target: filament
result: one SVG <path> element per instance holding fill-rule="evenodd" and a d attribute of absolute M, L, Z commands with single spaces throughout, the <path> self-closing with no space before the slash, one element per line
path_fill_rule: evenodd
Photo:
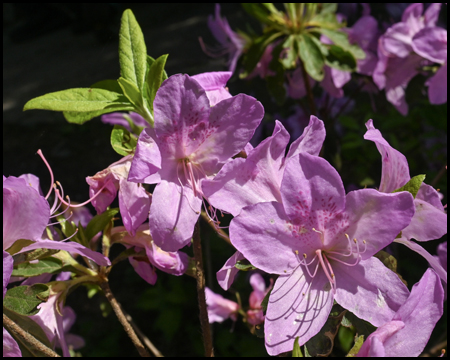
<path fill-rule="evenodd" d="M 55 183 L 54 182 L 54 176 L 51 168 L 49 164 L 45 158 L 41 150 L 39 149 L 37 152 L 37 153 L 41 158 L 44 162 L 48 169 L 51 177 L 51 184 Z M 51 185 L 49 190 L 46 196 L 45 195 L 45 199 L 49 199 L 48 198 L 52 192 L 53 186 Z"/>

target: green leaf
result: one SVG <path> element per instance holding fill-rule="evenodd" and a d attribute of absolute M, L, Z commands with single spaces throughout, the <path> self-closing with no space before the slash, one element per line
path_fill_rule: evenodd
<path fill-rule="evenodd" d="M 143 103 L 142 99 L 142 95 L 136 85 L 131 82 L 131 81 L 126 79 L 122 77 L 118 78 L 118 82 L 128 100 L 137 108 L 141 107 Z"/>
<path fill-rule="evenodd" d="M 254 40 L 253 44 L 249 48 L 243 60 L 244 72 L 240 74 L 240 78 L 244 78 L 250 74 L 254 69 L 261 58 L 267 46 L 279 37 L 284 34 L 280 32 L 270 32 L 263 35 Z"/>
<path fill-rule="evenodd" d="M 24 253 L 16 254 L 13 256 L 14 260 L 14 264 L 15 266 L 29 261 L 36 260 L 47 258 L 59 252 L 61 250 L 53 249 L 37 249 Z"/>
<path fill-rule="evenodd" d="M 90 112 L 73 112 L 63 111 L 63 115 L 68 122 L 77 124 L 81 125 L 90 120 L 101 115 L 117 111 L 131 111 L 135 109 L 130 103 L 129 106 L 125 106 L 96 111 Z"/>
<path fill-rule="evenodd" d="M 254 17 L 262 23 L 267 25 L 271 25 L 278 28 L 283 25 L 285 21 L 281 13 L 277 10 L 273 4 L 267 3 L 262 4 L 252 3 L 242 3 L 241 5 L 247 13 Z"/>
<path fill-rule="evenodd" d="M 297 46 L 299 55 L 304 65 L 306 71 L 311 77 L 317 81 L 322 81 L 324 77 L 324 73 L 323 69 L 324 63 L 324 59 L 322 54 L 319 48 L 312 39 L 309 34 L 301 34 L 297 36 Z"/>
<path fill-rule="evenodd" d="M 109 79 L 105 79 L 107 80 L 102 80 L 91 85 L 91 88 L 103 89 L 121 94 L 123 94 L 123 93 L 122 89 L 117 80 Z"/>
<path fill-rule="evenodd" d="M 48 296 L 49 289 L 47 285 L 43 284 L 35 284 L 30 286 L 18 286 L 8 290 L 3 301 L 4 306 L 9 309 L 23 315 L 34 315 L 39 312 L 38 305 L 47 300 Z"/>
<path fill-rule="evenodd" d="M 18 265 L 17 268 L 13 269 L 12 276 L 19 276 L 28 277 L 35 276 L 46 273 L 52 273 L 57 271 L 62 268 L 62 261 L 55 258 L 50 257 L 45 259 L 41 260 L 37 263 L 31 263 L 29 262 Z"/>
<path fill-rule="evenodd" d="M 364 335 L 362 335 L 355 338 L 355 342 L 353 346 L 350 350 L 346 356 L 347 357 L 356 357 L 362 346 L 364 342 Z"/>
<path fill-rule="evenodd" d="M 420 187 L 426 177 L 426 175 L 422 174 L 423 175 L 418 175 L 410 179 L 410 181 L 403 186 L 393 191 L 393 193 L 399 192 L 402 191 L 406 191 L 410 192 L 413 196 L 415 198 Z"/>
<path fill-rule="evenodd" d="M 331 30 L 336 30 L 343 27 L 344 25 L 337 20 L 336 15 L 335 13 L 329 12 L 322 12 L 318 14 L 316 14 L 305 24 L 306 26 L 324 28 Z M 312 28 L 314 29 L 310 29 L 311 31 L 316 30 L 316 28 Z"/>
<path fill-rule="evenodd" d="M 116 109 L 119 107 L 126 107 L 130 105 L 130 103 L 124 95 L 114 92 L 108 90 L 92 88 L 74 88 L 72 89 L 64 90 L 46 94 L 28 101 L 25 105 L 23 110 L 37 109 L 57 111 L 89 112 L 110 109 Z"/>
<path fill-rule="evenodd" d="M 322 28 L 314 28 L 309 31 L 316 32 L 320 34 L 324 35 L 330 39 L 334 44 L 340 47 L 344 50 L 348 51 L 357 59 L 364 59 L 366 55 L 364 51 L 357 45 L 351 44 L 348 39 L 348 34 L 342 31 Z"/>
<path fill-rule="evenodd" d="M 17 313 L 8 309 L 4 305 L 3 312 L 13 321 L 25 331 L 33 336 L 43 344 L 51 349 L 53 348 L 44 332 L 40 326 L 34 321 L 26 316 Z M 22 353 L 22 357 L 43 357 L 47 355 L 43 353 L 37 348 L 32 344 L 26 343 L 20 338 L 15 336 L 14 333 L 10 333 L 17 342 L 19 346 Z"/>
<path fill-rule="evenodd" d="M 20 251 L 23 248 L 34 243 L 35 241 L 24 239 L 19 239 L 14 242 L 13 245 L 6 250 L 10 255 L 13 255 Z"/>
<path fill-rule="evenodd" d="M 152 63 L 149 69 L 146 79 L 147 98 L 149 105 L 151 113 L 153 114 L 153 102 L 155 98 L 157 90 L 159 89 L 163 81 L 167 79 L 167 75 L 164 69 L 168 56 L 168 54 L 161 56 Z"/>
<path fill-rule="evenodd" d="M 111 136 L 111 144 L 114 150 L 119 154 L 123 156 L 126 156 L 133 153 L 137 145 L 137 139 L 124 127 L 119 125 L 115 125 L 112 131 Z"/>
<path fill-rule="evenodd" d="M 323 14 L 329 14 L 327 13 L 335 14 L 337 10 L 338 6 L 338 3 L 321 3 L 320 6 L 321 6 L 321 10 L 320 13 Z"/>
<path fill-rule="evenodd" d="M 98 232 L 103 231 L 105 227 L 111 220 L 119 211 L 118 207 L 112 209 L 106 210 L 106 211 L 93 217 L 89 223 L 86 228 L 85 235 L 89 242 Z"/>
<path fill-rule="evenodd" d="M 299 337 L 296 337 L 294 343 L 294 345 L 292 353 L 292 357 L 303 357 L 303 355 L 300 347 L 298 343 L 299 339 Z"/>
<path fill-rule="evenodd" d="M 338 46 L 334 45 L 330 45 L 328 50 L 328 54 L 325 59 L 327 65 L 334 68 L 344 71 L 355 71 L 357 63 L 353 55 L 349 52 Z"/>
<path fill-rule="evenodd" d="M 123 12 L 119 37 L 119 59 L 121 72 L 121 76 L 137 86 L 139 91 L 143 91 L 146 70 L 147 52 L 143 34 L 141 29 L 133 13 L 129 8 Z"/>
<path fill-rule="evenodd" d="M 69 237 L 73 235 L 76 232 L 77 228 L 74 222 L 68 220 L 62 215 L 60 215 L 56 217 L 61 227 L 62 233 L 63 231 L 64 236 Z"/>
<path fill-rule="evenodd" d="M 242 271 L 248 271 L 257 269 L 247 260 L 245 259 L 242 260 L 238 260 L 236 264 L 235 265 L 236 268 Z"/>
<path fill-rule="evenodd" d="M 280 61 L 285 69 L 292 69 L 296 67 L 297 52 L 294 46 L 295 41 L 295 37 L 294 35 L 290 35 L 285 41 L 282 46 L 284 51 L 283 52 L 284 56 Z"/>

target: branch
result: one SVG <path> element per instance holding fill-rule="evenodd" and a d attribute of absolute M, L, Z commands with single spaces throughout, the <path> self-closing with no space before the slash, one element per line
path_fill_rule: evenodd
<path fill-rule="evenodd" d="M 143 345 L 134 331 L 133 328 L 127 320 L 125 315 L 122 310 L 120 305 L 117 301 L 112 293 L 107 280 L 100 284 L 104 292 L 106 297 L 110 303 L 116 315 L 120 322 L 123 326 L 127 334 L 130 338 L 141 356 L 142 357 L 150 357 L 150 355 Z"/>
<path fill-rule="evenodd" d="M 127 320 L 133 328 L 134 330 L 137 334 L 142 340 L 149 350 L 152 352 L 155 357 L 164 357 L 162 354 L 146 336 L 139 328 L 134 322 L 129 314 L 125 313 L 125 316 Z"/>
<path fill-rule="evenodd" d="M 33 349 L 38 351 L 48 357 L 61 357 L 55 352 L 49 348 L 38 340 L 32 335 L 25 331 L 18 325 L 7 316 L 8 315 L 3 314 L 3 326 L 12 334 L 13 334 L 22 341 L 28 345 Z"/>
<path fill-rule="evenodd" d="M 214 357 L 211 333 L 208 317 L 205 293 L 205 281 L 203 269 L 203 264 L 201 242 L 199 224 L 198 220 L 194 228 L 193 241 L 193 245 L 194 259 L 196 266 L 197 291 L 198 295 L 198 300 L 200 312 L 200 320 L 202 331 L 206 357 Z"/>
<path fill-rule="evenodd" d="M 205 211 L 203 211 L 202 210 L 201 215 L 206 222 L 216 231 L 219 236 L 225 240 L 228 244 L 232 245 L 228 235 L 227 236 L 226 232 L 216 226 L 212 220 L 210 219 L 209 218 Z"/>

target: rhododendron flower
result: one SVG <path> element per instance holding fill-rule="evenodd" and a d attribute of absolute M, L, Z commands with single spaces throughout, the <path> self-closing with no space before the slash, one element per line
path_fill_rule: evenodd
<path fill-rule="evenodd" d="M 51 209 L 46 199 L 34 188 L 23 179 L 11 176 L 3 180 L 3 249 L 7 250 L 13 245 L 15 241 L 21 239 L 30 240 L 35 242 L 22 248 L 18 253 L 22 253 L 31 250 L 43 248 L 64 250 L 73 253 L 79 254 L 88 258 L 103 266 L 110 265 L 110 260 L 101 254 L 93 251 L 75 242 L 67 242 L 47 240 L 42 239 L 43 234 L 49 222 L 51 212 L 55 212 L 55 205 Z"/>
<path fill-rule="evenodd" d="M 418 241 L 428 241 L 440 238 L 447 233 L 447 215 L 441 201 L 438 193 L 432 186 L 422 183 L 414 200 L 415 210 L 414 216 L 410 224 L 406 228 L 402 230 L 401 237 L 394 240 L 403 244 L 420 254 L 427 259 L 442 279 L 447 282 L 447 274 L 437 260 L 424 249 L 410 240 L 413 238 Z M 373 122 L 371 119 L 366 123 L 367 131 L 364 136 L 364 139 L 374 141 L 382 157 L 382 174 L 379 192 L 390 193 L 403 186 L 410 180 L 409 168 L 407 160 L 403 154 L 391 147 L 389 143 L 384 139 L 380 131 L 373 126 Z"/>
<path fill-rule="evenodd" d="M 287 160 L 302 152 L 318 155 L 322 146 L 325 136 L 324 123 L 315 116 L 311 116 L 309 124 L 304 130 L 302 135 L 292 143 L 286 156 L 285 151 L 290 138 L 289 134 L 280 122 L 276 121 L 273 135 L 264 140 L 255 148 L 249 151 L 246 158 L 236 158 L 227 163 L 212 180 L 205 180 L 202 185 L 203 192 L 213 206 L 237 216 L 243 207 L 261 202 L 277 201 L 281 202 L 280 186 Z"/>
<path fill-rule="evenodd" d="M 14 338 L 10 335 L 8 331 L 3 327 L 3 357 L 21 357 L 22 354 L 18 345 Z M 13 260 L 12 256 L 3 250 L 3 298 L 4 300 L 7 290 L 6 288 L 9 282 L 12 273 L 13 267 Z"/>
<path fill-rule="evenodd" d="M 216 49 L 208 47 L 207 48 L 200 37 L 200 43 L 204 52 L 208 55 L 213 57 L 217 57 L 225 55 L 228 55 L 228 59 L 229 71 L 233 73 L 236 67 L 237 61 L 241 55 L 248 41 L 241 35 L 233 31 L 224 17 L 222 18 L 220 14 L 220 5 L 216 3 L 215 12 L 215 19 L 211 14 L 208 18 L 208 26 L 213 35 L 220 44 L 220 46 Z"/>
<path fill-rule="evenodd" d="M 128 232 L 133 236 L 138 227 L 147 220 L 151 199 L 142 186 L 133 182 L 129 182 L 127 179 L 133 157 L 132 155 L 128 155 L 91 177 L 87 177 L 86 181 L 90 186 L 89 192 L 92 199 L 96 194 L 97 196 L 92 200 L 92 204 L 99 214 L 105 211 L 115 198 L 119 191 L 119 207 L 123 222 Z M 100 190 L 101 194 L 97 194 Z"/>
<path fill-rule="evenodd" d="M 441 317 L 443 313 L 443 289 L 439 278 L 432 269 L 428 269 L 422 277 L 420 281 L 413 286 L 410 296 L 404 304 L 399 308 L 390 321 L 380 326 L 376 331 L 369 335 L 360 349 L 357 355 L 359 357 L 416 357 L 420 355 L 428 341 L 433 330 L 437 322 Z"/>
<path fill-rule="evenodd" d="M 239 271 L 235 266 L 238 261 L 245 259 L 243 255 L 237 250 L 225 263 L 223 267 L 216 273 L 216 277 L 219 284 L 224 290 L 228 290 L 234 281 L 235 277 Z"/>
<path fill-rule="evenodd" d="M 423 3 L 414 3 L 404 10 L 401 23 L 395 24 L 387 30 L 385 34 L 380 37 L 378 48 L 378 62 L 373 75 L 374 81 L 380 89 L 385 89 L 387 98 L 397 109 L 401 114 L 406 115 L 408 112 L 408 106 L 405 100 L 405 90 L 410 80 L 417 74 L 421 65 L 425 65 L 429 63 L 428 56 L 422 57 L 427 52 L 420 49 L 430 48 L 430 46 L 425 46 L 424 43 L 431 44 L 439 43 L 435 36 L 441 37 L 440 31 L 431 30 L 424 30 L 435 27 L 442 4 L 438 3 L 431 4 L 422 16 Z M 416 35 L 420 38 L 414 39 Z"/>
<path fill-rule="evenodd" d="M 148 224 L 142 224 L 137 230 L 135 235 L 131 235 L 125 232 L 125 227 L 114 227 L 111 232 L 113 242 L 121 243 L 127 247 L 134 246 L 137 252 L 144 248 L 147 257 L 144 259 L 138 256 L 129 258 L 130 262 L 140 276 L 149 283 L 154 285 L 157 279 L 155 268 L 170 274 L 178 276 L 184 274 L 188 267 L 189 259 L 187 254 L 180 251 L 172 252 L 168 252 L 164 251 L 155 244 L 148 228 Z"/>
<path fill-rule="evenodd" d="M 230 300 L 226 299 L 222 296 L 213 292 L 207 287 L 205 287 L 205 293 L 209 323 L 218 322 L 222 322 L 230 317 L 233 321 L 237 321 L 237 313 L 239 309 L 239 305 L 237 303 Z"/>
<path fill-rule="evenodd" d="M 437 256 L 435 256 L 444 270 L 447 272 L 447 259 L 448 261 L 447 254 L 447 241 L 445 241 L 445 242 L 438 245 L 437 250 Z M 448 299 L 447 298 L 447 284 L 446 280 L 445 283 L 443 280 L 444 296 L 444 300 Z"/>
<path fill-rule="evenodd" d="M 258 273 L 253 273 L 250 277 L 250 283 L 253 289 L 252 293 L 250 294 L 249 301 L 250 308 L 247 312 L 247 319 L 248 323 L 252 325 L 256 325 L 261 324 L 264 320 L 264 315 L 262 309 L 261 304 L 264 298 L 272 286 L 271 285 L 268 289 L 262 276 Z"/>
<path fill-rule="evenodd" d="M 226 84 L 232 75 L 232 72 L 228 71 L 229 72 L 211 72 L 198 74 L 190 77 L 196 80 L 205 91 L 211 106 L 215 105 L 222 100 L 227 99 L 232 97 L 227 88 L 226 89 Z"/>
<path fill-rule="evenodd" d="M 387 323 L 406 300 L 409 292 L 397 275 L 372 256 L 393 241 L 396 235 L 409 224 L 414 214 L 413 196 L 406 192 L 384 194 L 372 189 L 353 191 L 346 195 L 342 181 L 337 172 L 327 161 L 322 158 L 301 152 L 298 156 L 291 158 L 287 163 L 280 189 L 282 202 L 266 202 L 245 207 L 238 216 L 233 219 L 230 225 L 230 239 L 233 245 L 256 267 L 266 272 L 279 275 L 269 298 L 265 322 L 265 342 L 268 353 L 273 355 L 292 350 L 295 338 L 299 337 L 299 345 L 303 344 L 318 332 L 326 322 L 334 301 L 361 318 L 377 326 Z"/>
<path fill-rule="evenodd" d="M 242 150 L 251 138 L 264 113 L 262 105 L 252 97 L 242 94 L 221 101 L 212 107 L 204 90 L 197 81 L 186 75 L 177 74 L 172 76 L 163 83 L 157 93 L 154 102 L 154 111 L 155 125 L 154 129 L 145 129 L 140 135 L 128 178 L 131 182 L 158 183 L 153 193 L 149 219 L 150 230 L 156 245 L 167 251 L 175 251 L 190 243 L 195 223 L 199 217 L 202 200 L 201 182 L 208 177 L 215 175 L 228 160 Z"/>

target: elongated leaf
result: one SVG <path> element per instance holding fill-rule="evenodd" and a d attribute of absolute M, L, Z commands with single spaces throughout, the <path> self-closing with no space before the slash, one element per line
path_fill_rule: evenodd
<path fill-rule="evenodd" d="M 291 35 L 284 41 L 283 46 L 283 50 L 284 56 L 280 61 L 285 69 L 291 69 L 296 67 L 297 52 L 294 46 L 295 40 L 295 39 L 294 35 Z"/>
<path fill-rule="evenodd" d="M 129 106 L 120 106 L 116 108 L 112 107 L 108 109 L 96 111 L 86 112 L 72 112 L 64 111 L 63 114 L 65 118 L 69 123 L 73 123 L 81 125 L 90 120 L 101 115 L 117 111 L 130 111 L 134 110 L 134 106 L 130 103 Z"/>
<path fill-rule="evenodd" d="M 324 63 L 324 59 L 322 54 L 319 48 L 312 39 L 309 34 L 301 34 L 297 36 L 297 43 L 299 55 L 305 67 L 306 72 L 314 79 L 318 81 L 322 81 L 324 77 L 324 73 L 323 69 Z"/>
<path fill-rule="evenodd" d="M 26 316 L 22 315 L 3 307 L 3 312 L 13 321 L 25 331 L 33 336 L 43 344 L 51 349 L 53 348 L 44 332 L 40 326 L 34 321 Z M 31 343 L 25 343 L 23 339 L 16 337 L 12 332 L 11 334 L 17 342 L 19 346 L 22 353 L 22 357 L 44 357 L 47 355 L 43 353 Z"/>
<path fill-rule="evenodd" d="M 117 80 L 109 79 L 105 79 L 107 80 L 102 80 L 91 85 L 91 88 L 95 88 L 102 89 L 114 92 L 121 94 L 123 94 L 122 88 L 120 86 Z"/>
<path fill-rule="evenodd" d="M 146 80 L 146 84 L 148 97 L 147 99 L 149 104 L 151 113 L 153 114 L 153 102 L 155 98 L 157 90 L 159 89 L 163 81 L 167 79 L 167 75 L 164 69 L 168 56 L 168 54 L 161 56 L 153 62 L 148 72 Z"/>
<path fill-rule="evenodd" d="M 106 211 L 93 217 L 87 226 L 85 232 L 86 238 L 90 241 L 99 231 L 103 231 L 105 227 L 115 215 L 119 212 L 119 208 L 115 208 L 107 210 Z"/>
<path fill-rule="evenodd" d="M 43 302 L 48 298 L 48 286 L 44 284 L 35 284 L 31 286 L 18 286 L 8 290 L 3 301 L 4 306 L 9 309 L 23 315 L 27 315 L 27 316 L 36 314 L 40 311 L 37 308 L 38 305 Z"/>
<path fill-rule="evenodd" d="M 51 249 L 37 249 L 26 253 L 15 254 L 13 257 L 14 259 L 14 265 L 18 265 L 22 263 L 34 260 L 38 260 L 42 259 L 47 258 L 58 252 L 59 252 L 59 250 Z"/>
<path fill-rule="evenodd" d="M 141 29 L 133 13 L 129 8 L 123 12 L 119 37 L 119 57 L 121 72 L 121 76 L 136 85 L 139 90 L 143 91 L 146 70 L 147 52 L 143 34 Z"/>
<path fill-rule="evenodd" d="M 292 357 L 303 357 L 303 355 L 300 347 L 298 343 L 299 337 L 297 337 L 294 342 L 294 345 L 292 353 Z"/>
<path fill-rule="evenodd" d="M 123 156 L 126 156 L 134 152 L 137 145 L 137 139 L 133 136 L 130 133 L 127 129 L 119 125 L 115 125 L 112 131 L 111 136 L 111 144 L 114 150 L 119 154 Z"/>
<path fill-rule="evenodd" d="M 343 27 L 344 25 L 337 20 L 336 15 L 335 13 L 326 12 L 324 13 L 316 14 L 308 21 L 307 26 L 311 26 L 329 29 L 332 30 L 336 30 Z"/>
<path fill-rule="evenodd" d="M 58 259 L 50 257 L 39 261 L 38 263 L 23 263 L 17 266 L 12 272 L 12 276 L 20 276 L 29 277 L 38 275 L 46 273 L 52 273 L 57 271 L 62 268 L 62 261 Z"/>
<path fill-rule="evenodd" d="M 118 82 L 128 100 L 137 108 L 141 107 L 142 105 L 142 95 L 137 87 L 130 81 L 124 78 L 120 77 L 118 80 Z"/>
<path fill-rule="evenodd" d="M 420 187 L 424 180 L 425 180 L 426 176 L 426 175 L 421 174 L 423 175 L 418 175 L 410 179 L 410 181 L 403 186 L 398 189 L 394 190 L 394 193 L 402 191 L 406 191 L 410 192 L 413 196 L 415 198 Z"/>
<path fill-rule="evenodd" d="M 348 39 L 348 34 L 340 30 L 335 30 L 323 28 L 313 28 L 310 32 L 316 32 L 323 35 L 327 36 L 334 44 L 343 48 L 343 50 L 349 51 L 356 59 L 364 59 L 366 55 L 364 51 L 357 45 L 351 44 Z"/>
<path fill-rule="evenodd" d="M 85 112 L 103 110 L 113 107 L 124 106 L 129 106 L 129 102 L 125 96 L 108 90 L 92 88 L 75 88 L 46 94 L 28 101 L 25 105 L 23 110 L 38 109 L 57 111 L 62 111 Z"/>
<path fill-rule="evenodd" d="M 331 67 L 341 70 L 346 71 L 354 71 L 356 68 L 356 61 L 353 55 L 349 52 L 338 46 L 334 45 L 330 45 L 328 50 L 328 54 L 325 58 L 326 64 Z"/>
<path fill-rule="evenodd" d="M 355 342 L 353 346 L 347 355 L 347 357 L 356 357 L 356 356 L 358 353 L 364 342 L 364 335 L 362 335 L 355 338 Z"/>
<path fill-rule="evenodd" d="M 235 265 L 236 268 L 242 271 L 248 271 L 257 269 L 247 260 L 245 259 L 242 260 L 238 260 L 236 264 Z"/>

